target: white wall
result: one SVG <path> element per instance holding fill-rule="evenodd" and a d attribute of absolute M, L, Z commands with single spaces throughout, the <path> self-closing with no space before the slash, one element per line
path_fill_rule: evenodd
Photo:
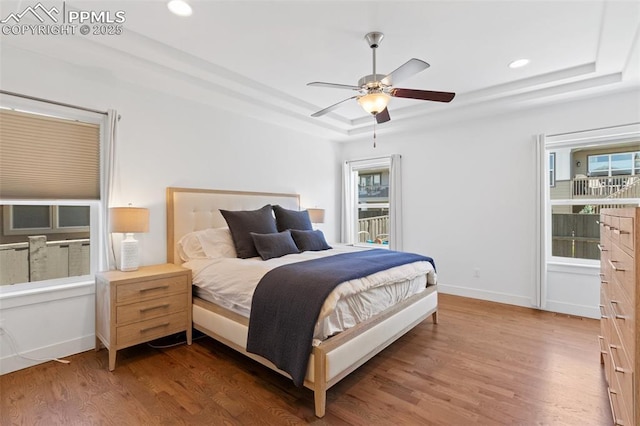
<path fill-rule="evenodd" d="M 534 134 L 553 134 L 636 122 L 640 120 L 639 93 L 635 92 L 586 99 L 456 122 L 434 123 L 417 131 L 400 135 L 378 135 L 378 147 L 373 149 L 371 137 L 342 146 L 343 160 L 396 153 L 403 156 L 403 193 L 404 249 L 432 256 L 436 261 L 441 291 L 450 293 L 525 306 L 534 306 L 536 297 L 535 272 L 535 248 L 538 237 L 535 232 L 536 169 Z M 546 307 L 559 311 L 597 315 L 598 287 L 597 269 L 586 274 L 574 275 L 571 279 L 556 275 L 550 276 Z M 479 277 L 473 275 L 477 268 Z"/>
<path fill-rule="evenodd" d="M 161 263 L 166 261 L 165 228 L 165 187 L 174 186 L 300 193 L 302 207 L 320 206 L 328 210 L 327 221 L 322 228 L 329 240 L 334 240 L 338 226 L 333 219 L 338 199 L 336 195 L 340 173 L 335 143 L 225 111 L 214 106 L 194 102 L 166 94 L 166 86 L 156 91 L 131 82 L 125 82 L 107 71 L 81 67 L 10 46 L 3 46 L 0 69 L 2 90 L 10 91 L 103 110 L 114 107 L 121 116 L 116 162 L 118 174 L 113 205 L 125 205 L 130 202 L 150 209 L 150 233 L 137 235 L 141 251 L 141 265 Z M 3 325 L 15 338 L 20 350 L 31 357 L 63 356 L 94 348 L 94 295 L 93 282 L 70 289 L 57 289 L 38 295 L 29 293 L 0 298 L 0 318 L 4 321 Z M 0 336 L 0 374 L 35 364 L 15 357 L 4 336 Z"/>

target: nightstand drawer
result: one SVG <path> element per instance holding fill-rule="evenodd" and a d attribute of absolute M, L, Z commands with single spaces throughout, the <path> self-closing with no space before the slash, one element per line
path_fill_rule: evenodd
<path fill-rule="evenodd" d="M 118 348 L 122 348 L 145 342 L 151 340 L 184 330 L 191 325 L 187 323 L 187 312 L 183 311 L 165 316 L 117 328 L 117 344 Z"/>
<path fill-rule="evenodd" d="M 129 284 L 124 284 L 117 287 L 116 301 L 119 303 L 137 302 L 165 296 L 170 294 L 179 292 L 183 293 L 188 290 L 188 278 L 184 275 L 179 276 L 141 281 Z"/>
<path fill-rule="evenodd" d="M 116 310 L 116 324 L 119 326 L 130 323 L 154 318 L 186 310 L 187 308 L 187 297 L 183 294 L 176 294 L 170 296 L 122 306 L 118 306 Z"/>

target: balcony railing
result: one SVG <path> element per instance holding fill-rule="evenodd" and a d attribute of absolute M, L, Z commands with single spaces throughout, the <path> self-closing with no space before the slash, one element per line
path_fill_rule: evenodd
<path fill-rule="evenodd" d="M 358 219 L 358 241 L 361 243 L 367 243 L 388 244 L 388 233 L 389 215 L 380 216 Z"/>
<path fill-rule="evenodd" d="M 640 178 L 636 176 L 627 176 L 597 177 L 577 177 L 572 180 L 572 198 L 640 198 Z"/>
<path fill-rule="evenodd" d="M 90 239 L 47 241 L 46 236 L 30 236 L 28 242 L 7 244 L 0 245 L 0 285 L 4 285 L 66 277 L 86 275 L 90 273 Z"/>

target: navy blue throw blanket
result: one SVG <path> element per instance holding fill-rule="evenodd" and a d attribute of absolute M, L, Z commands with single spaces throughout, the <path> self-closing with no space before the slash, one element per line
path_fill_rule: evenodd
<path fill-rule="evenodd" d="M 248 334 L 247 351 L 257 354 L 271 361 L 280 369 L 290 374 L 296 386 L 302 386 L 306 373 L 309 356 L 311 352 L 314 328 L 324 301 L 335 287 L 342 282 L 364 277 L 389 268 L 418 261 L 428 261 L 435 267 L 433 259 L 425 256 L 382 249 L 374 249 L 365 251 L 346 253 L 280 266 L 268 272 L 258 284 L 253 295 Z"/>

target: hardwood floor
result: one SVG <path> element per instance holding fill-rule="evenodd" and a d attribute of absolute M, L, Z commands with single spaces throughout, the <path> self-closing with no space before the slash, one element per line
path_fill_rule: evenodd
<path fill-rule="evenodd" d="M 5 425 L 85 425 L 89 424 L 138 425 L 304 424 L 333 425 L 471 425 L 608 425 L 612 424 L 603 372 L 599 360 L 598 321 L 440 294 L 440 324 L 433 325 L 430 318 L 329 390 L 326 417 L 318 420 L 313 413 L 313 396 L 310 390 L 295 388 L 290 381 L 207 337 L 196 340 L 192 346 L 182 345 L 167 349 L 155 349 L 142 345 L 119 351 L 116 370 L 109 373 L 107 351 L 91 351 L 69 357 L 70 365 L 51 362 L 0 377 L 0 424 Z"/>

